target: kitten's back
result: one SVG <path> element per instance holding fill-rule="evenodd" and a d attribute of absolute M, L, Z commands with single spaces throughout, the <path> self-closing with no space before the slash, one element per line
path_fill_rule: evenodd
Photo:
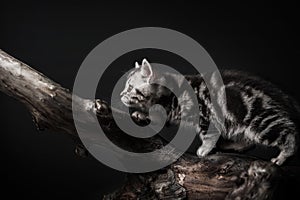
<path fill-rule="evenodd" d="M 283 91 L 273 84 L 257 76 L 253 75 L 250 73 L 243 72 L 238 70 L 220 70 L 223 80 L 223 82 L 225 86 L 229 85 L 232 83 L 234 83 L 245 90 L 246 90 L 246 87 L 252 88 L 258 91 L 260 91 L 270 97 L 279 105 L 290 114 L 291 118 L 295 121 L 299 122 L 298 125 L 300 124 L 300 107 L 295 99 L 283 92 Z M 249 89 L 248 91 L 245 92 L 249 92 Z"/>

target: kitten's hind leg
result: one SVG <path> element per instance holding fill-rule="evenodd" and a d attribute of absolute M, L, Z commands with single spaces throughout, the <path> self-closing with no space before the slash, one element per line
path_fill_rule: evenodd
<path fill-rule="evenodd" d="M 279 155 L 275 158 L 272 158 L 271 161 L 272 162 L 275 164 L 280 165 L 282 165 L 289 156 L 290 155 L 288 155 L 283 151 L 281 151 Z"/>
<path fill-rule="evenodd" d="M 287 158 L 295 154 L 296 152 L 297 147 L 296 144 L 296 139 L 294 135 L 290 134 L 291 135 L 284 135 L 279 139 L 282 140 L 284 138 L 286 142 L 282 144 L 278 145 L 279 149 L 280 149 L 280 153 L 279 154 L 276 158 L 272 158 L 271 160 L 274 164 L 281 165 L 285 162 Z"/>

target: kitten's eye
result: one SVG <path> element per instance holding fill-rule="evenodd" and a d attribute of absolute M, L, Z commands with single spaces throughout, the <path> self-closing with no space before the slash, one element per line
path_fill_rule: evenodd
<path fill-rule="evenodd" d="M 133 88 L 133 86 L 131 85 L 128 86 L 128 91 L 131 91 Z"/>
<path fill-rule="evenodd" d="M 141 91 L 137 89 L 136 92 L 137 94 L 142 96 L 145 97 L 145 96 Z"/>

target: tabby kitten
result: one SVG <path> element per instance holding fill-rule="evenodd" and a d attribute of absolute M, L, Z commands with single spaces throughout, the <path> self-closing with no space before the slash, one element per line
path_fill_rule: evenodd
<path fill-rule="evenodd" d="M 226 91 L 226 102 L 223 95 L 217 95 L 217 103 L 225 120 L 223 124 L 218 124 L 217 115 L 210 99 L 210 94 L 202 76 L 198 75 L 185 76 L 197 95 L 199 106 L 200 121 L 195 126 L 195 130 L 202 140 L 202 144 L 197 151 L 197 155 L 200 157 L 206 156 L 215 146 L 220 137 L 231 142 L 223 143 L 223 148 L 229 149 L 242 150 L 247 148 L 254 144 L 260 144 L 273 147 L 277 147 L 280 151 L 279 155 L 271 160 L 274 164 L 282 165 L 286 159 L 296 153 L 298 133 L 296 122 L 299 118 L 299 108 L 293 100 L 273 85 L 259 78 L 241 72 L 229 70 L 221 71 L 224 87 L 217 92 Z M 189 101 L 189 95 L 182 95 L 176 98 L 166 87 L 154 84 L 150 84 L 150 80 L 163 78 L 164 80 L 169 81 L 179 88 L 182 81 L 174 74 L 156 74 L 148 61 L 144 59 L 141 66 L 137 62 L 135 67 L 128 76 L 125 88 L 121 93 L 121 101 L 128 107 L 141 110 L 133 113 L 133 117 L 140 118 L 144 118 L 147 111 L 153 104 L 162 104 L 165 108 L 169 117 L 168 121 L 174 120 L 174 118 L 184 114 L 183 112 L 187 109 Z M 209 123 L 210 122 L 214 123 L 215 127 L 222 127 L 214 132 L 207 132 Z M 213 73 L 209 78 L 211 84 L 216 84 Z M 180 104 L 177 102 L 188 102 L 184 104 Z"/>

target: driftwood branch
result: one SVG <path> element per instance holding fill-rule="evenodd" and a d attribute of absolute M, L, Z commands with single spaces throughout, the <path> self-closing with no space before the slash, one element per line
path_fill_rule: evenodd
<path fill-rule="evenodd" d="M 281 172 L 277 167 L 268 162 L 245 156 L 234 154 L 217 154 L 208 156 L 202 159 L 189 155 L 185 154 L 174 163 L 166 168 L 151 173 L 139 174 L 128 174 L 127 181 L 124 186 L 117 191 L 104 197 L 104 199 L 267 199 L 271 198 L 275 188 L 280 180 Z M 69 90 L 62 87 L 45 76 L 27 65 L 0 50 L 0 90 L 10 96 L 21 102 L 27 107 L 33 118 L 33 120 L 39 130 L 48 129 L 57 132 L 62 132 L 67 133 L 75 137 L 77 136 L 72 114 L 72 94 Z M 100 100 L 92 100 L 75 97 L 73 102 L 76 106 L 76 109 L 81 110 L 85 113 L 97 113 L 97 120 L 87 117 L 87 121 L 94 120 L 92 123 L 100 123 L 105 130 L 109 138 L 123 148 L 130 149 L 134 146 L 136 150 L 149 150 L 162 147 L 165 142 L 158 136 L 148 139 L 137 139 L 126 135 L 121 132 L 115 124 L 111 114 L 111 108 L 104 102 Z M 125 113 L 120 112 L 120 118 L 124 117 Z"/>

